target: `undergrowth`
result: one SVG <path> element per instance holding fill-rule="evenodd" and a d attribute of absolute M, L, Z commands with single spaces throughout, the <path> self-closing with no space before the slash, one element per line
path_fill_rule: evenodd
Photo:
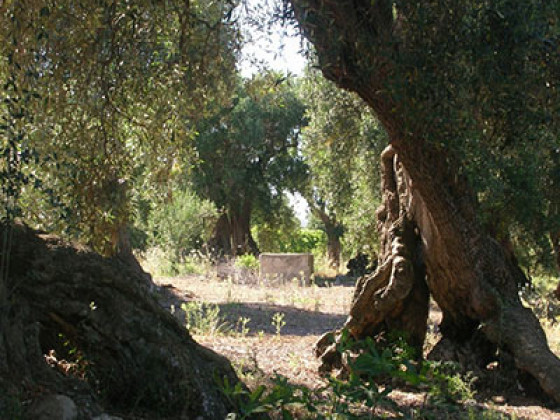
<path fill-rule="evenodd" d="M 194 334 L 203 334 L 212 335 L 228 331 L 231 327 L 220 315 L 220 309 L 218 305 L 196 301 L 186 302 L 181 304 L 181 308 L 185 313 L 185 320 L 187 329 Z"/>
<path fill-rule="evenodd" d="M 323 387 L 313 389 L 292 383 L 285 377 L 277 374 L 265 383 L 248 390 L 239 383 L 233 385 L 226 379 L 216 378 L 220 388 L 235 410 L 229 414 L 228 419 L 250 419 L 265 413 L 272 418 L 293 419 L 297 418 L 334 420 L 395 417 L 400 418 L 439 418 L 436 412 L 455 413 L 449 418 L 468 419 L 506 419 L 502 414 L 490 411 L 480 412 L 470 405 L 464 412 L 459 410 L 461 403 L 472 403 L 475 393 L 473 389 L 474 378 L 470 375 L 460 375 L 455 364 L 426 361 L 416 361 L 412 350 L 402 339 L 382 348 L 370 338 L 358 343 L 351 340 L 346 333 L 337 347 L 347 362 L 348 371 L 344 378 L 328 376 Z M 418 408 L 400 407 L 389 396 L 395 384 L 416 389 L 426 394 L 424 405 Z"/>

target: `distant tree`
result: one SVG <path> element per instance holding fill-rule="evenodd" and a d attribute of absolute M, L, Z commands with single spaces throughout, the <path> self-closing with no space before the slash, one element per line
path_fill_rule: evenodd
<path fill-rule="evenodd" d="M 306 115 L 309 124 L 302 130 L 302 154 L 309 167 L 309 176 L 301 191 L 308 203 L 312 213 L 322 224 L 328 239 L 327 254 L 331 267 L 337 269 L 340 264 L 343 233 L 346 238 L 345 242 L 352 251 L 357 252 L 365 248 L 372 248 L 377 238 L 375 229 L 372 225 L 374 212 L 380 203 L 379 194 L 379 172 L 376 168 L 377 157 L 386 143 L 386 136 L 367 105 L 353 93 L 343 91 L 315 71 L 309 71 L 301 82 L 300 95 L 307 108 Z"/>
<path fill-rule="evenodd" d="M 282 204 L 283 190 L 293 190 L 305 173 L 305 167 L 298 153 L 298 138 L 303 119 L 304 108 L 292 89 L 293 80 L 277 73 L 269 72 L 241 82 L 230 104 L 203 121 L 198 127 L 199 133 L 196 139 L 196 150 L 199 160 L 192 172 L 192 183 L 199 195 L 213 202 L 221 212 L 210 245 L 219 253 L 238 255 L 246 253 L 259 253 L 251 233 L 251 218 L 256 207 L 265 213 L 273 212 L 274 207 Z"/>

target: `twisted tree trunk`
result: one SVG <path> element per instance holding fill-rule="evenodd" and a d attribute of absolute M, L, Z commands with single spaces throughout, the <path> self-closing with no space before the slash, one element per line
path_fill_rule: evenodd
<path fill-rule="evenodd" d="M 230 223 L 232 231 L 232 251 L 234 256 L 239 255 L 243 255 L 249 253 L 257 256 L 259 252 L 257 245 L 252 236 L 251 229 L 251 223 L 252 203 L 250 200 L 246 199 L 241 206 L 231 206 L 230 211 Z"/>
<path fill-rule="evenodd" d="M 373 274 L 361 277 L 358 281 L 349 315 L 343 328 L 349 331 L 352 337 L 357 340 L 367 337 L 376 337 L 385 332 L 396 331 L 406 332 L 409 343 L 417 349 L 420 355 L 425 338 L 429 305 L 429 292 L 425 280 L 426 274 L 421 243 L 416 224 L 409 208 L 410 191 L 407 184 L 405 171 L 392 147 L 388 147 L 382 154 L 382 180 L 383 202 L 377 213 L 380 238 L 379 265 Z M 337 350 L 337 345 L 341 336 L 341 331 L 324 334 L 316 346 L 316 355 L 322 359 L 321 371 L 344 368 L 341 355 Z"/>
<path fill-rule="evenodd" d="M 227 213 L 223 212 L 220 215 L 215 225 L 212 237 L 208 242 L 207 246 L 211 252 L 217 255 L 231 255 L 232 251 L 231 236 L 232 236 L 231 227 Z"/>
<path fill-rule="evenodd" d="M 39 235 L 24 227 L 1 225 L 0 238 L 12 235 L 10 256 L 6 254 L 7 247 L 2 247 L 2 257 L 7 256 L 9 268 L 1 283 L 0 350 L 0 388 L 22 392 L 49 392 L 70 394 L 77 402 L 81 399 L 98 400 L 104 405 L 126 411 L 137 409 L 158 416 L 179 416 L 183 418 L 223 418 L 231 407 L 215 383 L 215 377 L 228 377 L 230 381 L 237 382 L 236 376 L 227 360 L 197 344 L 175 318 L 160 307 L 144 273 L 116 258 L 110 259 L 66 244 L 54 237 Z M 64 367 L 56 360 L 77 358 L 75 367 L 80 373 L 62 375 L 57 368 Z M 82 405 L 82 415 L 88 419 L 96 413 Z"/>
<path fill-rule="evenodd" d="M 342 87 L 357 92 L 375 112 L 389 135 L 391 148 L 384 152 L 383 206 L 378 213 L 383 253 L 377 272 L 359 282 L 346 327 L 356 339 L 385 330 L 405 331 L 417 347 L 423 341 L 427 309 L 427 295 L 423 281 L 443 312 L 442 332 L 444 339 L 460 348 L 475 340 L 488 354 L 497 347 L 512 354 L 517 367 L 533 376 L 547 394 L 560 403 L 560 361 L 549 349 L 544 332 L 534 314 L 523 306 L 518 297 L 518 285 L 527 282 L 524 274 L 498 243 L 484 231 L 477 216 L 478 207 L 474 193 L 458 170 L 460 166 L 444 148 L 424 140 L 423 136 L 432 126 L 426 121 L 410 121 L 400 114 L 402 98 L 392 94 L 390 79 L 397 72 L 395 56 L 400 41 L 397 22 L 393 22 L 392 2 L 381 0 L 374 2 L 364 1 L 292 0 L 296 17 L 310 41 L 314 44 L 324 75 Z M 318 349 L 325 370 L 338 365 L 341 359 L 332 344 L 340 335 L 335 332 L 319 340 Z"/>

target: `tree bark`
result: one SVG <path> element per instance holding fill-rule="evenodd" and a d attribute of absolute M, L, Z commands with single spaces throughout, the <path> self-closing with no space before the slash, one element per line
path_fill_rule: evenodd
<path fill-rule="evenodd" d="M 251 224 L 252 202 L 249 200 L 245 200 L 241 206 L 230 206 L 230 222 L 232 229 L 232 247 L 233 255 L 243 255 L 249 253 L 254 255 L 258 255 L 259 251 L 256 243 L 251 233 Z"/>
<path fill-rule="evenodd" d="M 256 255 L 259 253 L 258 247 L 251 233 L 251 213 L 252 207 L 251 203 L 246 201 L 241 207 L 231 206 L 228 211 L 221 214 L 216 224 L 213 236 L 208 245 L 212 252 L 218 255 L 229 255 L 234 256 L 249 253 Z"/>
<path fill-rule="evenodd" d="M 30 386 L 41 387 L 42 392 L 65 393 L 76 400 L 99 401 L 110 408 L 128 411 L 138 410 L 157 416 L 178 416 L 182 418 L 224 418 L 231 407 L 214 382 L 214 375 L 238 382 L 228 360 L 197 344 L 173 316 L 159 306 L 154 292 L 137 270 L 115 258 L 103 258 L 96 254 L 69 245 L 54 237 L 41 236 L 22 226 L 1 225 L 0 238 L 13 228 L 8 275 L 2 279 L 2 290 L 8 290 L 7 298 L 3 294 L 0 321 L 0 386 L 26 393 Z M 72 357 L 71 349 L 80 354 L 85 378 L 80 380 L 70 375 L 65 376 L 45 362 L 45 355 L 54 350 L 58 359 Z M 94 414 L 84 406 L 80 408 L 85 419 Z"/>
<path fill-rule="evenodd" d="M 551 240 L 552 241 L 555 258 L 556 265 L 559 272 L 560 274 L 560 230 L 558 231 L 550 234 Z"/>
<path fill-rule="evenodd" d="M 518 285 L 526 282 L 525 276 L 496 240 L 484 231 L 477 216 L 478 207 L 475 195 L 458 171 L 459 165 L 443 148 L 425 141 L 423 136 L 430 127 L 429 123 L 416 121 L 417 130 L 412 129 L 400 113 L 398 98 L 392 96 L 387 83 L 394 72 L 392 58 L 397 41 L 394 36 L 391 1 L 362 2 L 314 0 L 292 0 L 296 16 L 306 35 L 315 46 L 324 75 L 340 86 L 357 92 L 375 112 L 389 135 L 392 151 L 384 152 L 384 161 L 393 153 L 393 178 L 397 185 L 392 187 L 390 176 L 384 185 L 384 193 L 391 197 L 398 190 L 399 201 L 388 199 L 380 215 L 380 223 L 390 223 L 391 227 L 381 226 L 382 249 L 387 249 L 391 242 L 391 257 L 385 257 L 375 273 L 361 282 L 345 327 L 358 339 L 380 328 L 403 329 L 419 341 L 422 335 L 419 327 L 406 321 L 405 313 L 417 303 L 421 309 L 426 301 L 412 266 L 419 255 L 426 270 L 425 280 L 429 291 L 444 313 L 441 331 L 445 339 L 462 346 L 481 332 L 489 343 L 513 355 L 517 368 L 532 375 L 547 394 L 560 403 L 560 361 L 549 349 L 544 332 L 534 314 L 523 306 L 518 295 Z M 323 368 L 335 367 L 338 358 L 326 343 L 338 340 L 335 332 L 319 342 L 318 349 L 323 359 Z M 378 54 L 365 60 L 360 48 L 379 48 Z M 395 222 L 385 212 L 404 215 Z M 411 230 L 417 233 L 417 243 L 409 239 Z M 363 37 L 371 34 L 371 43 L 364 43 Z M 421 244 L 421 253 L 414 249 L 416 243 Z M 393 315 L 399 328 L 392 327 Z"/>
<path fill-rule="evenodd" d="M 329 267 L 333 269 L 338 271 L 340 264 L 342 246 L 340 241 L 340 237 L 338 235 L 331 233 L 330 236 L 328 231 L 327 233 L 327 255 L 329 263 Z"/>
<path fill-rule="evenodd" d="M 207 245 L 211 253 L 218 255 L 232 255 L 232 250 L 231 237 L 232 235 L 230 222 L 227 214 L 224 212 L 220 214 L 220 215 L 216 223 L 212 237 L 209 241 Z"/>
<path fill-rule="evenodd" d="M 552 243 L 555 261 L 556 263 L 559 275 L 560 275 L 560 230 L 558 230 L 558 231 L 550 233 L 550 238 Z M 557 287 L 555 291 L 556 298 L 560 300 L 560 280 Z"/>
<path fill-rule="evenodd" d="M 341 253 L 342 247 L 340 239 L 342 230 L 342 226 L 338 223 L 334 217 L 329 217 L 324 212 L 322 217 L 321 215 L 321 219 L 325 227 L 325 231 L 327 236 L 327 256 L 329 264 L 329 267 L 338 271 L 340 264 Z"/>
<path fill-rule="evenodd" d="M 382 154 L 382 180 L 383 202 L 378 211 L 378 228 L 380 235 L 379 267 L 372 275 L 361 277 L 357 283 L 349 316 L 343 328 L 356 340 L 378 336 L 384 333 L 393 331 L 406 332 L 408 341 L 420 356 L 426 333 L 429 302 L 429 294 L 425 279 L 426 275 L 420 238 L 417 233 L 417 227 L 407 207 L 407 196 L 404 167 L 399 163 L 393 148 L 389 147 Z M 338 331 L 325 334 L 316 345 L 316 355 L 322 359 L 321 371 L 345 368 L 342 356 L 336 349 L 343 334 Z"/>

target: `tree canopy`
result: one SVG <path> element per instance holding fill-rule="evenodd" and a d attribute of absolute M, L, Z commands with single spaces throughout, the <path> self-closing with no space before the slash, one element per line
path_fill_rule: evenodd
<path fill-rule="evenodd" d="M 322 222 L 332 245 L 344 235 L 344 242 L 350 252 L 355 253 L 362 251 L 373 252 L 377 238 L 374 225 L 375 221 L 373 216 L 379 203 L 379 175 L 378 156 L 387 143 L 386 135 L 365 103 L 353 93 L 342 91 L 315 71 L 309 71 L 301 81 L 300 94 L 305 105 L 308 124 L 302 131 L 302 146 L 301 151 L 309 168 L 309 175 L 301 190 L 309 205 L 313 215 Z M 333 248 L 331 258 L 336 260 L 336 252 Z"/>
<path fill-rule="evenodd" d="M 33 222 L 50 230 L 58 224 L 60 230 L 71 225 L 80 236 L 105 253 L 114 253 L 122 228 L 128 224 L 132 213 L 130 203 L 142 174 L 156 179 L 164 178 L 189 150 L 181 146 L 195 135 L 194 123 L 229 95 L 238 47 L 238 29 L 231 17 L 234 5 L 226 2 L 170 2 L 164 7 L 151 3 L 112 2 L 87 4 L 28 2 L 11 2 L 2 13 L 3 58 L 1 71 L 8 81 L 2 86 L 8 99 L 2 109 L 4 119 L 13 119 L 5 125 L 5 169 L 22 173 L 20 207 Z M 27 188 L 28 178 L 34 180 L 33 187 L 41 186 L 62 209 L 65 222 L 60 225 L 52 207 L 40 206 L 36 188 Z M 28 154 L 40 157 L 35 163 L 28 158 Z M 16 179 L 11 173 L 6 178 Z"/>
<path fill-rule="evenodd" d="M 196 150 L 199 160 L 192 174 L 192 182 L 195 189 L 201 196 L 214 202 L 223 212 L 222 225 L 217 227 L 215 245 L 221 251 L 237 253 L 256 252 L 256 246 L 250 234 L 250 218 L 253 210 L 258 207 L 266 214 L 272 214 L 280 204 L 285 190 L 295 190 L 298 181 L 305 173 L 305 167 L 297 153 L 299 132 L 303 121 L 303 106 L 291 88 L 293 81 L 280 74 L 269 72 L 238 83 L 237 94 L 232 97 L 231 102 L 199 125 L 199 133 L 196 138 Z"/>

